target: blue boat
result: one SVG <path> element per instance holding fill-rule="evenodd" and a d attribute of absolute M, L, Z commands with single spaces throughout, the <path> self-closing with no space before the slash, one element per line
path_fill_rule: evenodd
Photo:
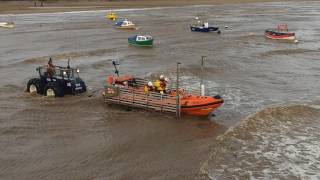
<path fill-rule="evenodd" d="M 216 31 L 219 35 L 221 32 L 221 30 L 220 32 L 219 27 L 208 26 L 210 25 L 207 23 L 199 24 L 201 23 L 199 23 L 195 25 L 191 25 L 190 27 L 191 31 L 198 32 L 212 32 Z"/>

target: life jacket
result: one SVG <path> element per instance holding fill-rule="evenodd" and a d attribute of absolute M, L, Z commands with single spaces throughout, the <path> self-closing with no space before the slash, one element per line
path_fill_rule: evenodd
<path fill-rule="evenodd" d="M 151 91 L 154 91 L 154 87 L 146 85 L 144 87 L 144 92 L 147 93 Z"/>
<path fill-rule="evenodd" d="M 162 91 L 166 90 L 166 84 L 164 80 L 159 80 L 159 79 L 155 81 L 154 85 L 157 91 Z"/>

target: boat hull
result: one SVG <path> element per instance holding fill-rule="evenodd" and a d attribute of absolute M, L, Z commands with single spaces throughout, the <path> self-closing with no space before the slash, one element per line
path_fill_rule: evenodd
<path fill-rule="evenodd" d="M 135 25 L 132 25 L 128 26 L 114 26 L 118 29 L 128 29 L 132 30 L 136 29 L 136 26 Z"/>
<path fill-rule="evenodd" d="M 270 39 L 281 40 L 294 40 L 296 39 L 295 34 L 296 33 L 286 32 L 279 32 L 271 30 L 266 30 L 265 32 L 265 36 Z"/>
<path fill-rule="evenodd" d="M 190 26 L 191 31 L 196 32 L 211 32 L 218 31 L 216 32 L 220 33 L 219 27 L 206 27 L 208 28 L 204 27 Z"/>
<path fill-rule="evenodd" d="M 106 16 L 107 19 L 115 21 L 117 19 L 117 15 L 112 13 L 107 15 Z"/>
<path fill-rule="evenodd" d="M 181 113 L 188 115 L 195 116 L 207 116 L 221 106 L 224 102 L 224 100 L 220 97 L 218 98 L 206 96 L 194 96 L 196 97 L 191 97 L 185 98 L 181 100 Z"/>
<path fill-rule="evenodd" d="M 134 39 L 130 39 L 129 37 L 128 41 L 129 45 L 138 46 L 145 46 L 150 47 L 148 46 L 153 46 L 153 39 L 144 41 L 137 41 Z"/>
<path fill-rule="evenodd" d="M 12 23 L 0 23 L 0 27 L 5 28 L 13 28 L 16 26 Z"/>

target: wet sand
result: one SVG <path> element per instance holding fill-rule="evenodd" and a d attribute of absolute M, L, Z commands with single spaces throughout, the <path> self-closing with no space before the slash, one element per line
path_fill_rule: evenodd
<path fill-rule="evenodd" d="M 44 2 L 42 8 L 40 2 L 37 2 L 36 6 L 34 5 L 34 1 L 10 1 L 12 2 L 4 1 L 0 1 L 0 14 L 11 14 L 34 13 L 44 13 L 61 12 L 80 11 L 97 10 L 125 8 L 135 8 L 158 7 L 171 7 L 176 6 L 199 5 L 208 5 L 231 4 L 251 3 L 264 2 L 279 2 L 279 0 L 174 0 L 176 1 L 168 0 L 126 0 L 122 1 L 104 1 L 106 2 L 98 1 L 80 1 L 76 2 L 64 1 L 52 1 Z M 289 0 L 294 1 L 296 0 Z"/>
<path fill-rule="evenodd" d="M 242 163 L 229 164 L 234 160 L 229 155 L 236 152 L 231 145 L 234 139 L 240 139 L 235 145 L 247 148 L 239 162 L 250 161 L 249 171 L 258 172 L 256 177 L 269 178 L 262 173 L 268 167 L 260 164 L 251 158 L 249 141 L 253 143 L 255 153 L 265 146 L 260 146 L 259 135 L 256 141 L 251 141 L 251 135 L 258 131 L 263 136 L 270 137 L 280 131 L 277 127 L 278 119 L 286 130 L 304 125 L 299 123 L 302 117 L 310 115 L 307 119 L 312 125 L 317 123 L 317 110 L 306 108 L 294 108 L 287 113 L 296 112 L 304 116 L 296 115 L 281 117 L 286 107 L 269 111 L 268 106 L 285 106 L 310 102 L 319 94 L 318 73 L 320 65 L 318 60 L 319 50 L 319 29 L 314 25 L 319 23 L 319 2 L 286 2 L 207 6 L 195 6 L 126 10 L 118 10 L 117 13 L 133 20 L 140 28 L 136 31 L 121 31 L 113 28 L 112 23 L 104 18 L 106 11 L 60 13 L 5 15 L 0 15 L 0 21 L 15 21 L 17 28 L 0 30 L 0 46 L 0 76 L 4 78 L 0 82 L 0 179 L 204 179 L 217 176 L 221 179 L 233 176 L 234 169 L 241 169 Z M 147 78 L 155 77 L 161 73 L 174 77 L 175 61 L 182 61 L 181 72 L 184 85 L 191 86 L 199 82 L 200 74 L 199 62 L 202 54 L 207 56 L 204 78 L 209 95 L 221 94 L 226 103 L 211 117 L 202 119 L 191 117 L 184 117 L 179 120 L 167 115 L 139 110 L 129 110 L 104 104 L 100 93 L 107 75 L 113 71 L 109 61 L 115 58 L 121 61 L 120 73 L 136 75 Z M 24 92 L 28 80 L 36 74 L 35 67 L 46 64 L 49 56 L 53 57 L 55 65 L 66 65 L 66 58 L 71 58 L 71 66 L 80 68 L 80 76 L 87 82 L 89 93 L 78 96 L 53 99 L 38 96 L 32 96 Z M 263 36 L 263 30 L 284 22 L 288 24 L 290 29 L 296 32 L 300 43 L 296 44 L 269 40 Z M 229 29 L 222 29 L 222 35 L 191 33 L 188 26 L 196 15 L 222 27 L 227 25 Z M 152 34 L 155 39 L 155 47 L 147 49 L 127 46 L 127 36 L 141 34 Z M 250 125 L 255 121 L 245 117 L 257 114 L 259 119 L 258 128 Z M 236 130 L 243 121 L 249 124 L 247 128 Z M 270 140 L 290 139 L 296 134 L 284 134 L 285 138 Z M 300 147 L 291 151 L 287 149 L 288 154 L 303 151 Z M 234 136 L 229 133 L 233 129 L 240 132 Z M 320 171 L 305 172 L 306 177 Z M 221 167 L 229 167 L 228 171 L 221 173 Z M 245 178 L 250 176 L 241 176 L 242 171 L 237 171 L 239 177 Z M 278 178 L 288 179 L 285 173 Z M 279 153 L 271 148 L 268 153 Z M 317 162 L 316 156 L 307 156 Z M 269 157 L 268 163 L 272 164 L 274 160 Z M 289 158 L 288 163 L 296 164 Z M 222 159 L 212 159 L 216 155 Z M 271 124 L 262 127 L 267 121 Z M 263 130 L 270 130 L 270 135 Z M 319 169 L 315 162 L 314 169 Z M 289 122 L 296 116 L 297 120 Z M 299 136 L 307 133 L 302 131 Z M 225 144 L 219 140 L 224 139 Z"/>
<path fill-rule="evenodd" d="M 106 107 L 100 97 L 95 98 L 81 97 L 68 97 L 64 99 L 53 100 L 40 97 L 29 97 L 20 94 L 20 99 L 24 99 L 27 104 L 1 106 L 1 109 L 6 111 L 5 115 L 12 114 L 1 120 L 1 151 L 0 158 L 1 162 L 0 175 L 1 179 L 126 179 L 193 179 L 198 176 L 199 158 L 204 159 L 208 153 L 208 148 L 209 138 L 220 131 L 219 125 L 207 121 L 197 122 L 190 120 L 179 121 L 172 117 L 160 116 L 155 113 L 136 111 L 127 111 L 117 108 Z M 8 97 L 0 99 L 3 103 Z M 10 92 L 14 88 L 10 87 Z"/>

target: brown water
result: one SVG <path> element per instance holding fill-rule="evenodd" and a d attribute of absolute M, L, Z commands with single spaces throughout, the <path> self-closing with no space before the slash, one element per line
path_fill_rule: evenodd
<path fill-rule="evenodd" d="M 18 27 L 10 30 L 0 29 L 0 140 L 0 179 L 201 179 L 205 178 L 220 179 L 308 179 L 319 179 L 320 161 L 319 156 L 316 152 L 320 145 L 318 140 L 319 112 L 316 97 L 319 91 L 319 42 L 320 2 L 274 3 L 212 6 L 195 6 L 176 8 L 161 8 L 133 10 L 122 10 L 117 13 L 133 20 L 140 28 L 136 31 L 122 31 L 112 28 L 112 23 L 104 19 L 105 11 L 22 15 L 0 15 L 0 21 L 14 21 Z M 99 93 L 107 74 L 111 72 L 110 60 L 115 58 L 121 61 L 121 72 L 130 73 L 149 78 L 162 72 L 174 77 L 175 62 L 181 62 L 182 78 L 186 86 L 195 86 L 200 77 L 199 59 L 202 54 L 207 56 L 204 78 L 209 95 L 219 94 L 223 96 L 226 102 L 212 117 L 203 119 L 187 117 L 178 120 L 171 116 L 137 110 L 130 111 L 117 107 L 109 107 L 105 105 Z M 65 65 L 67 57 L 72 59 L 71 65 L 80 68 L 82 77 L 87 83 L 89 92 L 84 95 L 53 99 L 37 96 L 32 96 L 24 92 L 27 81 L 36 74 L 35 67 L 46 64 L 49 55 L 53 57 L 55 64 Z M 268 28 L 272 28 L 280 23 L 287 23 L 296 34 L 300 43 L 296 44 L 269 40 L 263 36 L 263 31 Z M 215 34 L 190 33 L 188 25 L 196 15 L 222 27 L 222 35 Z M 127 37 L 136 34 L 151 34 L 155 39 L 155 46 L 151 48 L 141 48 L 127 46 Z"/>

